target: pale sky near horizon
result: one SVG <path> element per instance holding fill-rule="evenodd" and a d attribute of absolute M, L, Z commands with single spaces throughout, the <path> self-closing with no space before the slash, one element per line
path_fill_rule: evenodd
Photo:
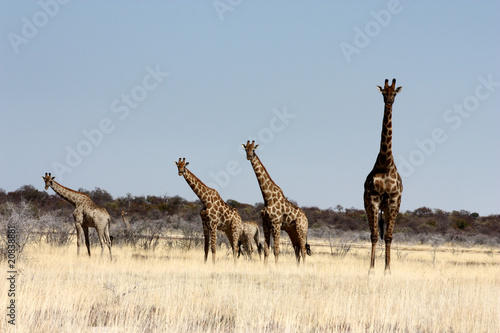
<path fill-rule="evenodd" d="M 413 210 L 423 206 L 447 211 L 466 210 L 484 215 L 500 214 L 500 19 L 500 1 L 251 1 L 247 0 L 185 1 L 1 1 L 0 123 L 1 189 L 12 191 L 29 184 L 43 191 L 42 175 L 50 171 L 62 185 L 75 189 L 103 188 L 116 197 L 127 195 L 179 195 L 191 201 L 196 198 L 173 163 L 183 156 L 190 162 L 189 169 L 208 185 L 216 188 L 223 198 L 251 204 L 263 201 L 257 180 L 240 144 L 252 139 L 260 144 L 257 153 L 275 182 L 282 188 L 286 196 L 303 206 L 363 208 L 363 184 L 378 155 L 384 104 L 376 86 L 394 78 L 403 89 L 393 104 L 393 154 L 404 184 L 401 211 Z"/>

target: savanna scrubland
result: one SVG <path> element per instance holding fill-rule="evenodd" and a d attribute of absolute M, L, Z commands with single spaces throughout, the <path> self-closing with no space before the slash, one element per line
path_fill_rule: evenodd
<path fill-rule="evenodd" d="M 56 196 L 25 186 L 13 192 L 0 191 L 1 263 L 7 273 L 7 225 L 14 226 L 16 235 L 16 326 L 10 325 L 5 318 L 0 323 L 0 331 L 37 332 L 495 332 L 500 331 L 500 222 L 499 214 L 485 217 L 466 211 L 445 212 L 425 207 L 398 214 L 393 242 L 391 274 L 385 276 L 383 268 L 383 245 L 379 242 L 374 274 L 368 275 L 370 248 L 369 233 L 364 211 L 337 206 L 326 210 L 313 207 L 303 207 L 309 220 L 309 241 L 313 252 L 304 265 L 297 266 L 286 236 L 282 237 L 280 261 L 277 266 L 271 257 L 266 267 L 255 253 L 252 261 L 243 255 L 234 266 L 224 235 L 218 234 L 217 264 L 204 263 L 201 221 L 199 219 L 200 203 L 187 201 L 179 197 L 136 197 L 112 198 L 105 190 L 86 191 L 95 202 L 107 208 L 112 216 L 113 258 L 111 263 L 107 252 L 101 258 L 97 238 L 92 230 L 92 256 L 77 256 L 71 205 Z M 261 222 L 258 214 L 262 204 L 248 205 L 229 200 L 229 204 L 238 209 L 243 219 Z M 4 278 L 0 284 L 4 309 L 8 304 L 9 281 Z M 123 222 L 121 210 L 128 212 Z"/>

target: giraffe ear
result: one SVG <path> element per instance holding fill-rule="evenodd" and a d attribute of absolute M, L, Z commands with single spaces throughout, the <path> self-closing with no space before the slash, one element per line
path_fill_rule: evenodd
<path fill-rule="evenodd" d="M 245 150 L 246 148 L 245 144 L 241 144 L 241 145 Z"/>
<path fill-rule="evenodd" d="M 383 88 L 377 85 L 377 88 L 379 92 L 383 92 Z"/>
<path fill-rule="evenodd" d="M 254 146 L 254 150 L 258 148 L 259 146 L 259 144 L 258 144 Z"/>
<path fill-rule="evenodd" d="M 398 86 L 395 90 L 395 94 L 398 94 L 400 91 L 401 93 L 402 87 L 401 85 L 399 88 Z"/>
<path fill-rule="evenodd" d="M 188 162 L 184 164 L 186 165 L 185 166 L 189 165 L 189 162 Z"/>

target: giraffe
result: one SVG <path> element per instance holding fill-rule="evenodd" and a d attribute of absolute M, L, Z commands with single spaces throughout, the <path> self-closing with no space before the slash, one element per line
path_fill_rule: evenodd
<path fill-rule="evenodd" d="M 310 245 L 306 243 L 307 239 L 308 221 L 304 212 L 298 207 L 287 200 L 279 186 L 275 184 L 255 152 L 259 144 L 255 145 L 255 141 L 247 141 L 247 145 L 243 144 L 242 145 L 246 152 L 247 160 L 249 159 L 256 175 L 264 200 L 264 207 L 261 212 L 261 216 L 263 221 L 263 228 L 265 240 L 264 253 L 264 262 L 267 263 L 268 254 L 270 243 L 270 236 L 273 235 L 275 263 L 278 263 L 279 251 L 279 244 L 281 230 L 286 231 L 290 238 L 298 264 L 300 263 L 300 256 L 305 264 L 306 251 L 310 256 Z"/>
<path fill-rule="evenodd" d="M 127 212 L 122 210 L 121 213 L 121 217 L 125 228 L 124 229 L 124 237 L 127 243 L 128 242 L 132 242 L 134 245 L 136 240 L 134 234 L 134 233 L 131 228 L 130 224 L 125 217 L 125 216 L 129 214 Z"/>
<path fill-rule="evenodd" d="M 372 248 L 371 253 L 370 272 L 373 272 L 375 260 L 375 252 L 380 228 L 380 236 L 385 242 L 386 247 L 385 268 L 385 273 L 390 273 L 390 249 L 392 240 L 394 224 L 400 207 L 402 193 L 403 189 L 402 180 L 397 170 L 392 153 L 392 106 L 396 95 L 401 91 L 402 87 L 395 87 L 397 79 L 393 79 L 391 87 L 388 84 L 388 79 L 386 79 L 384 88 L 377 86 L 383 96 L 385 105 L 380 149 L 376 162 L 372 170 L 368 175 L 364 184 L 364 204 L 368 219 L 371 235 Z M 386 224 L 386 230 L 384 235 L 384 224 Z M 382 219 L 382 211 L 384 214 L 384 219 Z"/>
<path fill-rule="evenodd" d="M 89 228 L 95 228 L 98 234 L 101 247 L 101 256 L 103 255 L 105 243 L 108 247 L 111 261 L 112 260 L 111 245 L 112 239 L 109 234 L 110 224 L 111 219 L 109 214 L 105 208 L 99 206 L 93 202 L 87 194 L 78 192 L 65 187 L 54 181 L 55 177 L 51 177 L 51 173 L 45 173 L 45 177 L 41 176 L 45 183 L 45 187 L 46 191 L 50 187 L 61 197 L 72 204 L 75 208 L 73 215 L 75 223 L 75 227 L 77 232 L 77 254 L 79 255 L 83 235 L 85 238 L 85 243 L 89 256 L 91 255 L 90 250 Z"/>
<path fill-rule="evenodd" d="M 250 259 L 252 258 L 253 247 L 252 244 L 252 239 L 254 240 L 258 250 L 259 258 L 261 258 L 261 254 L 263 246 L 259 241 L 260 235 L 259 227 L 257 223 L 253 221 L 242 221 L 243 225 L 242 232 L 239 239 L 238 244 L 239 248 L 238 255 L 238 259 L 242 252 L 242 246 L 245 250 L 245 251 Z"/>
<path fill-rule="evenodd" d="M 130 223 L 125 219 L 125 215 L 127 215 L 127 212 L 126 212 L 122 210 L 121 213 L 122 220 L 124 224 L 125 228 L 125 229 L 129 230 L 130 228 Z"/>
<path fill-rule="evenodd" d="M 212 260 L 215 264 L 216 256 L 216 246 L 217 230 L 223 231 L 227 236 L 232 248 L 234 261 L 236 263 L 238 248 L 238 242 L 242 229 L 242 223 L 240 215 L 236 209 L 232 208 L 223 201 L 217 191 L 207 186 L 185 167 L 190 163 L 185 161 L 185 158 L 179 158 L 179 161 L 174 163 L 178 166 L 178 175 L 183 176 L 191 188 L 202 202 L 204 206 L 200 214 L 202 220 L 205 244 L 204 249 L 205 253 L 204 260 L 206 263 L 208 256 L 209 245 L 211 244 Z"/>

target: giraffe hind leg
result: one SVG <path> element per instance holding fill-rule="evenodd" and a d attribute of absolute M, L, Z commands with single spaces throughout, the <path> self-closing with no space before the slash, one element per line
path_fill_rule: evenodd
<path fill-rule="evenodd" d="M 90 247 L 89 229 L 87 226 L 82 226 L 82 227 L 84 234 L 85 239 L 85 243 L 88 253 L 89 257 L 91 256 Z"/>
<path fill-rule="evenodd" d="M 109 250 L 110 258 L 112 261 L 112 253 L 111 249 L 112 245 L 112 236 L 110 236 L 110 221 L 107 222 L 104 232 L 106 242 Z"/>
<path fill-rule="evenodd" d="M 217 229 L 212 227 L 211 226 L 210 235 L 210 243 L 212 255 L 212 261 L 214 265 L 216 261 L 216 254 L 217 236 Z"/>
<path fill-rule="evenodd" d="M 280 249 L 279 244 L 280 246 L 280 238 L 281 228 L 279 227 L 274 226 L 273 229 L 272 233 L 273 237 L 273 243 L 274 241 L 273 247 L 275 259 L 275 262 L 277 265 L 279 256 Z"/>
<path fill-rule="evenodd" d="M 271 236 L 271 232 L 269 228 L 269 227 L 264 226 L 263 228 L 264 230 L 264 237 L 265 241 L 264 248 L 264 264 L 267 264 L 268 257 L 269 255 L 269 251 Z"/>

